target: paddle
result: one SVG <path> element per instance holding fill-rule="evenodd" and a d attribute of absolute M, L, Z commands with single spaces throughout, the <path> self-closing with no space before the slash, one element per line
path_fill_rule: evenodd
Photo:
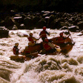
<path fill-rule="evenodd" d="M 68 28 L 67 30 L 69 31 L 67 32 L 63 32 L 67 35 L 68 35 L 67 39 L 68 38 L 70 37 L 72 41 L 73 45 L 74 44 L 76 43 L 74 42 L 70 32 Z"/>
<path fill-rule="evenodd" d="M 73 43 L 74 44 L 76 43 L 74 42 L 69 30 L 68 28 L 69 36 L 70 36 Z"/>

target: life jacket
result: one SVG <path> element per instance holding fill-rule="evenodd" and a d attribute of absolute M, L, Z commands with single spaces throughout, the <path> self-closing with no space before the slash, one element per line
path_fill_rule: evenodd
<path fill-rule="evenodd" d="M 43 41 L 43 46 L 46 51 L 48 51 L 52 49 L 49 44 L 48 46 L 48 43 L 44 43 Z"/>
<path fill-rule="evenodd" d="M 32 37 L 28 37 L 28 40 L 33 43 L 34 43 L 34 41 Z"/>
<path fill-rule="evenodd" d="M 60 44 L 64 43 L 65 39 L 62 37 L 58 37 L 57 40 L 59 44 Z"/>
<path fill-rule="evenodd" d="M 14 46 L 13 48 L 13 52 L 16 56 L 17 55 L 19 54 L 19 50 L 17 46 Z"/>
<path fill-rule="evenodd" d="M 43 37 L 48 37 L 46 36 L 47 32 L 43 30 L 42 32 L 41 30 L 40 36 Z"/>

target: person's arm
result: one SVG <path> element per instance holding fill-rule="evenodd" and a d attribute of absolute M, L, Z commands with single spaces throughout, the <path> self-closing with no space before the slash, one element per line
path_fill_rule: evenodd
<path fill-rule="evenodd" d="M 41 31 L 39 35 L 41 39 L 42 33 L 41 35 L 42 31 Z"/>
<path fill-rule="evenodd" d="M 46 31 L 46 34 L 50 35 L 51 34 Z"/>
<path fill-rule="evenodd" d="M 34 36 L 33 39 L 33 40 L 37 41 L 38 40 L 40 39 L 36 39 Z"/>

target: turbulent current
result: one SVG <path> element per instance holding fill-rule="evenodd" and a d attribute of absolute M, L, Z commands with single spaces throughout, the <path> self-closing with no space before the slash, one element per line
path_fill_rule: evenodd
<path fill-rule="evenodd" d="M 29 61 L 25 61 L 24 63 L 16 62 L 10 59 L 9 57 L 13 55 L 12 50 L 13 47 L 16 42 L 20 43 L 19 44 L 19 48 L 21 52 L 28 44 L 28 39 L 25 37 L 23 37 L 23 34 L 30 34 L 28 33 L 33 32 L 34 34 L 33 36 L 37 38 L 39 38 L 39 31 L 40 33 L 41 29 L 35 29 L 33 30 L 14 30 L 16 31 L 11 30 L 9 33 L 9 37 L 7 38 L 1 38 L 0 41 L 0 83 L 83 83 L 83 36 L 78 36 L 82 33 L 78 32 L 71 32 L 71 37 L 75 43 L 75 44 L 71 51 L 68 53 L 69 57 L 64 57 L 66 56 L 61 54 L 57 55 L 50 55 L 44 56 L 46 55 L 41 55 L 41 56 L 36 58 Z M 47 29 L 48 32 L 50 32 L 50 36 L 47 37 L 50 38 L 54 37 L 59 36 L 60 30 L 56 30 Z M 41 39 L 37 42 L 37 43 L 41 42 Z"/>

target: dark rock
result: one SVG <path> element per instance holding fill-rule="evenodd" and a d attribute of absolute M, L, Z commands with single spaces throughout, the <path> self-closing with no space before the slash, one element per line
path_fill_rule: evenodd
<path fill-rule="evenodd" d="M 79 27 L 77 26 L 73 26 L 75 25 L 68 27 L 68 29 L 72 32 L 78 32 L 79 31 Z"/>
<path fill-rule="evenodd" d="M 49 17 L 47 24 L 48 22 L 47 26 L 51 28 L 55 27 L 54 26 L 54 24 L 55 16 L 53 15 L 51 15 L 50 18 Z M 52 24 L 53 24 L 53 25 L 52 26 Z"/>
<path fill-rule="evenodd" d="M 25 25 L 24 24 L 20 24 L 20 27 L 18 28 L 22 29 L 26 29 Z"/>
<path fill-rule="evenodd" d="M 79 25 L 79 29 L 82 30 L 83 30 L 83 21 L 79 21 L 77 24 L 78 27 Z"/>
<path fill-rule="evenodd" d="M 9 30 L 3 26 L 0 26 L 0 38 L 4 38 L 9 36 Z"/>
<path fill-rule="evenodd" d="M 42 19 L 38 21 L 36 27 L 39 28 L 43 28 L 41 27 L 46 26 L 46 22 L 45 19 L 42 18 Z"/>
<path fill-rule="evenodd" d="M 62 27 L 65 26 L 69 26 L 69 24 L 66 20 L 66 22 L 60 22 L 60 26 Z"/>
<path fill-rule="evenodd" d="M 30 17 L 26 17 L 28 18 L 24 19 L 24 24 L 26 27 L 26 29 L 31 29 L 31 28 L 33 24 L 33 21 Z"/>
<path fill-rule="evenodd" d="M 66 26 L 64 26 L 59 29 L 61 30 L 66 30 L 67 29 L 68 31 L 68 27 Z"/>
<path fill-rule="evenodd" d="M 48 16 L 45 17 L 46 25 L 48 28 L 49 26 L 50 17 Z"/>
<path fill-rule="evenodd" d="M 5 24 L 4 20 L 0 20 L 0 26 L 4 26 Z"/>
<path fill-rule="evenodd" d="M 53 23 L 55 24 L 53 24 L 56 29 L 60 29 L 62 27 L 61 24 L 61 19 L 60 18 L 56 19 L 55 19 Z"/>
<path fill-rule="evenodd" d="M 15 22 L 16 27 L 17 25 L 17 29 L 18 29 L 22 28 L 20 26 L 21 23 L 23 23 L 23 20 L 21 16 L 16 16 L 18 17 L 14 17 L 13 19 Z M 13 29 L 15 28 L 14 26 Z"/>
<path fill-rule="evenodd" d="M 4 23 L 6 28 L 9 28 L 7 29 L 12 30 L 12 28 L 14 24 L 14 22 L 13 22 L 11 17 L 7 16 Z"/>
<path fill-rule="evenodd" d="M 36 25 L 39 20 L 41 20 L 41 17 L 39 16 L 34 16 L 33 21 L 33 26 L 36 27 Z"/>
<path fill-rule="evenodd" d="M 20 23 L 18 24 L 23 23 L 23 19 L 22 16 L 17 16 L 19 17 L 14 17 L 15 22 Z"/>
<path fill-rule="evenodd" d="M 18 29 L 16 25 L 14 25 L 12 29 L 13 30 L 17 30 Z"/>

